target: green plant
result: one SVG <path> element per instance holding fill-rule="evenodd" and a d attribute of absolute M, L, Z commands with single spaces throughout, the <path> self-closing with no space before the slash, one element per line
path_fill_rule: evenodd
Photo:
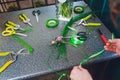
<path fill-rule="evenodd" d="M 62 3 L 60 3 L 60 12 L 59 15 L 60 13 L 63 17 L 67 18 L 70 18 L 72 14 L 72 3 L 67 0 L 66 2 Z"/>

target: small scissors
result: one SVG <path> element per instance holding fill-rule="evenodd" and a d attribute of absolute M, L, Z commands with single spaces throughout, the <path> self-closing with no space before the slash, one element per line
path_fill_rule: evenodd
<path fill-rule="evenodd" d="M 36 18 L 37 22 L 39 22 L 38 16 L 39 16 L 41 12 L 39 11 L 41 10 L 36 10 L 35 12 L 35 9 L 32 13 Z"/>
<path fill-rule="evenodd" d="M 78 39 L 82 41 L 86 41 L 87 38 L 86 33 L 87 32 L 78 32 L 77 35 L 78 37 L 79 35 Z"/>
<path fill-rule="evenodd" d="M 11 21 L 7 21 L 6 23 L 5 21 L 5 26 L 8 27 L 13 27 L 15 30 L 20 29 L 18 30 L 23 30 L 25 29 L 21 28 L 21 26 L 17 24 L 15 24 L 15 23 Z"/>
<path fill-rule="evenodd" d="M 18 33 L 16 33 L 16 32 L 13 28 L 9 27 L 7 27 L 5 31 L 2 32 L 2 36 L 9 36 L 14 34 L 24 36 L 28 36 L 26 34 Z"/>
<path fill-rule="evenodd" d="M 20 14 L 19 17 L 23 22 L 31 26 L 33 25 L 30 23 L 30 19 L 24 14 Z"/>

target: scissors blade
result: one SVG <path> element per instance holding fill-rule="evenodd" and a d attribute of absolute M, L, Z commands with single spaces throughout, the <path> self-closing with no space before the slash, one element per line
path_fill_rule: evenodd
<path fill-rule="evenodd" d="M 28 35 L 20 33 L 15 33 L 16 35 L 25 36 L 26 37 Z"/>
<path fill-rule="evenodd" d="M 37 22 L 39 22 L 38 15 L 36 12 L 35 14 Z"/>
<path fill-rule="evenodd" d="M 28 23 L 27 21 L 28 25 L 32 26 L 32 25 L 29 21 Z"/>

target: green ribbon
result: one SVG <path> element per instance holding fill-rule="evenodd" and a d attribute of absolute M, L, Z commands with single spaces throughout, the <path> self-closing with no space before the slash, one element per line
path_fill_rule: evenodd
<path fill-rule="evenodd" d="M 12 37 L 22 44 L 27 48 L 30 53 L 33 53 L 33 48 L 27 43 L 22 39 L 16 35 L 12 35 Z"/>
<path fill-rule="evenodd" d="M 91 59 L 92 59 L 101 55 L 105 50 L 104 49 L 92 55 L 85 59 L 80 62 L 80 65 L 82 65 L 86 63 Z"/>
<path fill-rule="evenodd" d="M 89 15 L 93 13 L 94 12 L 89 11 L 91 12 L 82 13 L 84 14 L 79 14 L 79 15 L 74 17 L 66 24 L 64 29 L 63 30 L 61 34 L 63 37 L 67 37 L 66 36 L 69 31 L 69 27 L 71 27 L 73 23 L 83 18 L 84 18 Z"/>
<path fill-rule="evenodd" d="M 74 45 L 83 44 L 84 42 L 84 40 L 80 40 L 76 38 L 77 35 L 76 34 L 72 34 L 70 41 L 70 43 Z"/>
<path fill-rule="evenodd" d="M 28 49 L 29 53 L 33 53 L 33 48 L 26 42 L 22 39 L 16 35 L 12 35 L 12 37 L 22 44 Z M 34 31 L 32 30 L 35 28 L 31 27 L 26 29 L 18 32 L 23 33 Z"/>
<path fill-rule="evenodd" d="M 91 14 L 93 12 L 86 12 L 88 13 L 79 14 L 79 15 L 74 17 L 66 24 L 64 29 L 63 30 L 61 34 L 61 36 L 66 37 L 70 29 L 69 29 L 72 25 L 73 23 Z M 65 57 L 67 61 L 67 57 L 64 56 L 68 56 L 67 55 L 66 46 L 66 44 L 62 44 L 58 47 L 59 49 L 58 50 L 60 54 L 61 52 L 60 56 L 61 55 Z"/>
<path fill-rule="evenodd" d="M 85 59 L 80 62 L 80 65 L 82 65 L 88 62 L 89 60 L 99 56 L 106 50 L 104 49 L 92 55 Z M 115 37 L 114 33 L 112 33 L 111 39 L 113 40 Z M 112 45 L 112 44 L 111 43 L 111 45 Z"/>
<path fill-rule="evenodd" d="M 74 22 L 75 22 L 91 14 L 93 12 L 86 12 L 88 13 L 79 14 L 78 16 L 74 17 L 66 24 L 64 29 L 63 30 L 61 34 L 61 36 L 66 37 L 70 29 L 73 29 L 71 28 L 70 28 Z M 58 47 L 58 54 L 57 58 L 59 58 L 60 55 L 64 56 L 64 57 L 67 61 L 67 57 L 65 56 L 67 56 L 66 51 L 66 45 L 63 43 L 61 43 L 60 46 L 56 47 L 57 49 Z M 69 75 L 68 75 L 64 73 L 60 75 L 58 72 L 53 69 L 53 66 L 52 68 L 48 61 L 50 60 L 48 58 L 46 62 L 50 68 L 59 75 L 61 76 L 57 79 L 60 80 L 64 77 L 67 77 L 68 80 L 70 80 L 70 79 Z M 50 57 L 50 56 L 49 55 L 49 57 Z"/>

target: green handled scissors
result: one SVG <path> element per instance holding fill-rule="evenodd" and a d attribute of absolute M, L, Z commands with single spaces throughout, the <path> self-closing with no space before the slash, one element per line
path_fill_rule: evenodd
<path fill-rule="evenodd" d="M 9 27 L 7 27 L 5 31 L 2 32 L 2 36 L 10 36 L 14 34 L 24 36 L 28 36 L 25 34 L 19 33 L 15 33 L 17 32 L 13 29 L 15 28 Z"/>

